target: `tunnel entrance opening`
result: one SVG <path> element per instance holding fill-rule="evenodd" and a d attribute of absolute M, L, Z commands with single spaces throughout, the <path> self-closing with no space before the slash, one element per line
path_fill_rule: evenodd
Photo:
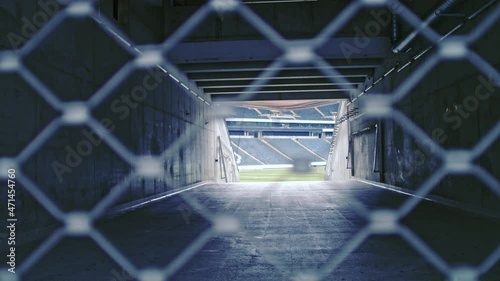
<path fill-rule="evenodd" d="M 238 166 L 241 182 L 267 181 L 271 182 L 288 181 L 317 181 L 325 179 L 325 168 L 332 147 L 335 122 L 338 116 L 339 100 L 308 100 L 296 101 L 291 100 L 287 101 L 262 101 L 244 102 L 230 105 L 232 114 L 224 119 L 228 130 L 235 161 Z"/>

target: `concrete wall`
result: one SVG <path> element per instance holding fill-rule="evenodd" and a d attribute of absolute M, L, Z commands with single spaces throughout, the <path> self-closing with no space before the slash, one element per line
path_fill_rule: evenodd
<path fill-rule="evenodd" d="M 494 85 L 489 79 L 488 74 L 480 73 L 470 62 L 460 61 L 452 61 L 441 63 L 426 75 L 403 101 L 397 104 L 397 108 L 412 120 L 439 144 L 446 149 L 469 149 L 479 142 L 500 120 L 500 100 L 498 84 Z M 394 120 L 376 121 L 361 117 L 350 122 L 350 134 L 378 124 L 381 133 L 378 138 L 375 135 L 375 130 L 369 130 L 364 133 L 353 136 L 354 166 L 354 177 L 383 182 L 405 188 L 416 189 L 440 166 L 442 161 L 431 151 L 421 144 L 406 131 L 412 128 L 398 125 Z M 471 175 L 449 175 L 434 189 L 433 194 L 481 208 L 500 210 L 500 199 L 481 182 Z M 500 34 L 493 31 L 499 28 L 498 23 L 476 43 L 472 45 L 474 50 L 499 71 L 500 55 L 496 47 L 500 41 Z M 394 73 L 375 86 L 369 93 L 390 93 L 410 75 L 414 74 L 416 70 L 427 58 L 420 60 L 398 73 Z M 494 145 L 475 162 L 479 164 L 496 178 L 500 179 L 500 146 L 497 140 Z M 381 172 L 373 172 L 373 152 L 375 148 L 376 138 L 379 142 L 379 151 L 376 165 L 380 167 Z M 471 32 L 479 20 L 468 25 L 462 32 Z M 379 78 L 384 70 L 380 70 L 374 77 Z M 349 108 L 359 107 L 358 100 Z"/>
<path fill-rule="evenodd" d="M 327 162 L 326 171 L 326 178 L 332 180 L 343 180 L 351 178 L 351 171 L 348 157 L 349 145 L 349 122 L 345 122 L 335 125 L 338 130 L 335 137 L 335 144 L 331 153 L 328 158 Z M 347 111 L 347 101 L 341 101 L 338 112 L 338 118 L 344 115 Z"/>
<path fill-rule="evenodd" d="M 229 132 L 225 121 L 219 119 L 215 124 L 216 128 L 216 135 L 220 137 L 218 137 L 216 143 L 216 165 L 215 169 L 216 175 L 216 180 L 223 182 L 239 182 L 239 170 L 237 165 L 229 136 Z M 218 106 L 216 104 L 216 112 Z"/>
<path fill-rule="evenodd" d="M 208 180 L 223 181 L 218 163 L 218 137 L 225 143 L 229 142 L 224 120 L 214 115 L 210 106 L 190 93 L 177 82 L 155 66 L 149 69 L 139 69 L 128 75 L 114 89 L 111 95 L 92 111 L 93 117 L 107 127 L 126 150 L 137 155 L 158 155 L 167 149 L 164 162 L 165 176 L 158 179 L 133 178 L 115 204 L 120 204 L 160 194 L 179 187 Z M 93 130 L 86 126 L 62 126 L 22 166 L 23 173 L 33 182 L 58 206 L 64 211 L 89 210 L 110 192 L 111 188 L 123 180 L 132 169 L 108 144 L 101 140 Z M 26 66 L 63 101 L 80 101 L 89 99 L 131 57 L 90 18 L 67 20 L 49 35 L 24 61 Z M 60 113 L 54 110 L 16 74 L 0 76 L 3 103 L 0 118 L 0 126 L 16 128 L 10 134 L 3 136 L 0 141 L 1 156 L 15 156 L 43 130 Z M 45 235 L 48 226 L 55 222 L 47 212 L 22 186 L 17 185 L 17 217 L 21 224 L 18 235 L 27 241 Z M 13 4 L 9 2 L 0 4 L 0 14 L 8 16 L 8 20 L 2 22 L 2 29 L 29 40 L 23 33 L 24 23 L 22 18 L 31 19 L 33 14 L 44 10 L 40 6 L 28 4 Z M 141 9 L 134 11 L 138 15 L 124 20 L 130 37 L 144 36 L 141 40 L 153 42 L 162 36 L 163 29 L 147 29 L 151 22 L 139 22 Z M 238 180 L 238 175 L 232 153 L 224 148 L 224 154 L 229 157 L 226 162 L 227 181 Z M 0 49 L 13 49 L 18 48 L 2 35 Z M 1 192 L 1 201 L 6 202 L 7 192 Z"/>

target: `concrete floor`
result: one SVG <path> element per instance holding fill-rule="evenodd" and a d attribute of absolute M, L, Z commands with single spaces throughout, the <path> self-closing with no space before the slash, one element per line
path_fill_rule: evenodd
<path fill-rule="evenodd" d="M 352 202 L 354 197 L 370 209 L 396 207 L 406 200 L 407 196 L 355 181 L 340 182 L 262 183 L 207 185 L 185 192 L 189 198 L 194 199 L 210 212 L 233 215 L 239 218 L 243 230 L 233 234 L 220 234 L 214 237 L 183 267 L 170 280 L 288 280 L 299 272 L 321 268 L 332 255 L 338 254 L 349 239 L 368 223 L 357 212 Z M 139 268 L 166 266 L 204 230 L 210 228 L 210 223 L 195 212 L 182 196 L 175 196 L 119 216 L 102 220 L 96 225 L 129 260 Z M 482 218 L 456 210 L 426 202 L 419 205 L 403 222 L 449 263 L 455 265 L 468 264 L 477 265 L 500 244 L 500 222 Z M 334 270 L 325 280 L 438 280 L 442 281 L 446 279 L 400 237 L 392 235 L 384 236 L 377 235 L 369 237 Z M 63 240 L 27 274 L 26 280 L 41 281 L 100 281 L 126 281 L 133 280 L 91 240 L 74 238 Z M 500 264 L 498 264 L 480 280 L 500 281 Z M 28 246 L 20 249 L 24 256 L 30 251 Z"/>

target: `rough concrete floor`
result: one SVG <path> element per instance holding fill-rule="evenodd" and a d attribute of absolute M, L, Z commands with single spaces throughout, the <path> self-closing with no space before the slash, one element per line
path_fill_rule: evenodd
<path fill-rule="evenodd" d="M 181 268 L 168 280 L 232 280 L 290 280 L 299 273 L 323 268 L 326 263 L 339 254 L 353 236 L 366 226 L 367 222 L 356 210 L 353 197 L 370 210 L 381 208 L 396 208 L 409 197 L 356 181 L 340 181 L 338 182 L 262 183 L 208 185 L 185 192 L 183 197 L 177 195 L 116 217 L 104 219 L 97 224 L 98 229 L 139 269 L 163 267 L 170 262 L 204 231 L 209 229 L 211 224 L 187 204 L 193 200 L 211 213 L 233 215 L 239 219 L 241 227 L 240 232 L 229 234 L 217 234 Z M 451 265 L 478 264 L 500 246 L 500 222 L 482 218 L 457 210 L 424 201 L 408 216 L 403 220 L 403 224 L 409 227 L 434 251 Z M 447 280 L 444 276 L 403 239 L 396 235 L 374 235 L 368 237 L 335 269 L 323 280 L 371 280 L 375 281 L 388 280 Z M 62 241 L 31 269 L 23 280 L 44 281 L 125 281 L 136 280 L 131 277 L 89 238 L 67 238 Z M 500 262 L 481 278 L 481 280 L 500 281 Z M 20 249 L 23 257 L 33 249 L 25 247 Z M 314 280 L 305 278 L 295 280 Z"/>

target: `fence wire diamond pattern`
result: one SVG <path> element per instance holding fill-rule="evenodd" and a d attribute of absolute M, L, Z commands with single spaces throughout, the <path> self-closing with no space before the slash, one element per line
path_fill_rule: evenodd
<path fill-rule="evenodd" d="M 211 222 L 212 227 L 202 233 L 170 263 L 163 268 L 139 269 L 92 224 L 108 210 L 124 191 L 128 183 L 135 178 L 161 178 L 163 174 L 163 161 L 168 153 L 177 150 L 195 132 L 189 129 L 158 157 L 148 157 L 133 154 L 127 147 L 92 116 L 91 112 L 134 70 L 156 67 L 169 74 L 186 88 L 186 93 L 195 95 L 209 108 L 215 107 L 205 95 L 197 90 L 183 73 L 167 59 L 168 53 L 211 13 L 237 13 L 282 51 L 282 55 L 255 79 L 236 100 L 242 101 L 251 98 L 250 94 L 259 90 L 285 66 L 300 63 L 311 63 L 334 83 L 338 83 L 348 92 L 359 95 L 359 90 L 350 87 L 348 81 L 334 68 L 330 68 L 328 63 L 315 52 L 363 7 L 400 6 L 401 17 L 405 20 L 437 47 L 439 51 L 432 55 L 397 88 L 391 93 L 370 94 L 360 98 L 362 110 L 370 117 L 392 119 L 419 142 L 431 144 L 444 164 L 417 189 L 416 197 L 412 197 L 396 210 L 378 210 L 370 211 L 360 205 L 356 208 L 370 223 L 347 241 L 339 253 L 331 258 L 320 268 L 289 276 L 294 280 L 320 280 L 331 274 L 366 238 L 373 234 L 396 234 L 400 236 L 438 270 L 451 280 L 476 280 L 500 260 L 500 245 L 478 266 L 452 267 L 413 232 L 398 222 L 406 215 L 448 174 L 458 173 L 474 175 L 500 197 L 500 182 L 473 161 L 487 150 L 500 137 L 500 125 L 498 121 L 486 136 L 470 150 L 446 150 L 431 140 L 423 130 L 394 106 L 396 102 L 404 98 L 426 73 L 440 62 L 448 60 L 466 59 L 482 73 L 500 82 L 500 72 L 468 47 L 483 35 L 500 16 L 500 4 L 496 4 L 476 30 L 467 36 L 451 36 L 444 40 L 409 9 L 397 1 L 383 0 L 363 0 L 353 1 L 314 38 L 307 40 L 288 40 L 283 37 L 249 8 L 237 0 L 212 0 L 199 9 L 175 32 L 160 45 L 134 46 L 114 23 L 96 12 L 94 7 L 95 1 L 74 1 L 70 2 L 18 51 L 0 51 L 0 74 L 17 73 L 53 108 L 62 114 L 51 122 L 16 156 L 0 158 L 0 170 L 16 168 L 20 182 L 26 189 L 50 214 L 65 225 L 52 233 L 21 265 L 15 275 L 2 273 L 0 280 L 22 280 L 22 276 L 63 238 L 70 236 L 85 236 L 91 238 L 118 264 L 139 281 L 166 280 L 173 275 L 213 237 L 218 234 L 239 231 L 239 222 L 237 218 L 221 214 L 212 213 L 190 196 L 181 193 L 187 203 Z M 61 126 L 73 126 L 86 125 L 93 129 L 107 145 L 134 169 L 119 183 L 89 212 L 65 212 L 19 169 Z M 23 59 L 28 55 L 67 18 L 77 18 L 90 17 L 133 58 L 116 72 L 89 100 L 65 102 L 60 100 L 44 83 L 23 64 Z"/>

